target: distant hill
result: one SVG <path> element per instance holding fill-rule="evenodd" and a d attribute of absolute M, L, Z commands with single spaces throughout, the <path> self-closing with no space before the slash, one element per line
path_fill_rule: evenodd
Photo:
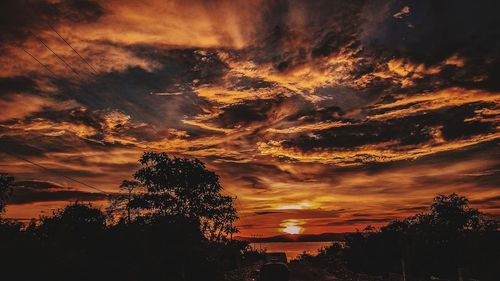
<path fill-rule="evenodd" d="M 236 237 L 235 239 L 243 241 L 254 242 L 263 242 L 261 243 L 270 242 L 321 242 L 340 241 L 344 241 L 347 233 L 324 233 L 322 234 L 300 234 L 292 235 L 288 234 L 280 235 L 269 237 Z"/>

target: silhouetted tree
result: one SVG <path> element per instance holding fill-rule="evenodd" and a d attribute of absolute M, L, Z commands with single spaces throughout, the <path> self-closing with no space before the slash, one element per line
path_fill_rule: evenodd
<path fill-rule="evenodd" d="M 135 195 L 135 191 L 140 188 L 140 184 L 138 181 L 130 180 L 123 180 L 120 186 L 120 190 L 125 191 L 125 194 L 121 194 L 114 197 L 111 201 L 110 205 L 107 210 L 111 215 L 115 215 L 118 212 L 121 216 L 126 218 L 127 223 L 131 224 L 133 211 L 132 205 L 132 201 Z"/>
<path fill-rule="evenodd" d="M 76 202 L 56 211 L 51 216 L 43 216 L 26 226 L 10 221 L 0 220 L 0 280 L 130 280 L 214 281 L 223 280 L 224 272 L 237 268 L 246 244 L 222 239 L 225 234 L 235 232 L 232 223 L 237 218 L 232 197 L 220 195 L 222 189 L 217 175 L 207 170 L 200 161 L 181 158 L 169 158 L 166 154 L 147 153 L 140 159 L 143 166 L 136 174 L 137 181 L 123 181 L 120 187 L 125 193 L 113 199 L 116 209 L 122 212 L 122 218 L 117 221 L 89 204 Z M 7 187 L 13 182 L 6 179 Z"/>
<path fill-rule="evenodd" d="M 146 188 L 145 192 L 135 196 L 131 203 L 133 208 L 148 212 L 153 215 L 160 216 L 179 216 L 191 220 L 198 221 L 203 232 L 207 234 L 210 239 L 219 240 L 226 234 L 230 234 L 236 231 L 233 222 L 238 218 L 233 203 L 233 197 L 221 195 L 222 187 L 219 181 L 219 176 L 212 172 L 207 170 L 202 162 L 197 159 L 177 158 L 171 158 L 165 153 L 146 152 L 140 159 L 142 166 L 134 175 L 135 179 Z"/>
<path fill-rule="evenodd" d="M 435 231 L 440 231 L 446 234 L 468 231 L 478 230 L 484 221 L 485 217 L 476 209 L 469 207 L 469 202 L 466 197 L 460 196 L 455 193 L 448 195 L 439 195 L 434 198 L 434 202 L 431 206 L 431 212 L 428 220 L 434 227 Z"/>
<path fill-rule="evenodd" d="M 347 236 L 347 247 L 344 253 L 347 264 L 353 271 L 378 274 L 389 272 L 401 272 L 401 264 L 403 260 L 407 271 L 406 272 L 420 277 L 438 276 L 456 279 L 459 270 L 466 268 L 470 276 L 484 280 L 495 280 L 499 272 L 492 271 L 500 257 L 500 234 L 498 221 L 489 218 L 476 209 L 469 207 L 469 201 L 465 198 L 454 193 L 449 195 L 438 195 L 430 207 L 430 212 L 420 214 L 401 220 L 394 221 L 374 232 L 359 232 Z"/>
<path fill-rule="evenodd" d="M 55 211 L 51 217 L 45 216 L 41 216 L 41 222 L 38 228 L 40 235 L 47 237 L 65 236 L 71 238 L 87 238 L 105 229 L 106 225 L 106 217 L 104 213 L 98 209 L 92 207 L 92 205 L 76 202 L 67 206 L 63 209 Z"/>
<path fill-rule="evenodd" d="M 8 175 L 8 174 L 4 173 L 0 173 L 0 215 L 3 211 L 4 212 L 7 202 L 11 195 L 12 191 L 12 186 L 14 182 L 14 177 Z"/>

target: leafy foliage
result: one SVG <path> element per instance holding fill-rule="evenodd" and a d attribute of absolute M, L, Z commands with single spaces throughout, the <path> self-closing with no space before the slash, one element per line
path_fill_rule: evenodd
<path fill-rule="evenodd" d="M 346 246 L 343 250 L 336 249 L 324 250 L 317 260 L 333 260 L 342 261 L 342 265 L 353 271 L 376 275 L 402 272 L 402 262 L 404 262 L 407 275 L 423 278 L 434 276 L 456 280 L 459 268 L 466 276 L 481 280 L 496 280 L 499 274 L 495 270 L 500 259 L 500 241 L 499 222 L 484 215 L 476 209 L 469 207 L 469 202 L 466 198 L 453 193 L 449 195 L 440 195 L 435 198 L 428 213 L 424 213 L 401 220 L 393 221 L 376 232 L 373 228 L 366 231 L 353 233 L 347 236 Z"/>
<path fill-rule="evenodd" d="M 221 195 L 222 187 L 219 182 L 219 178 L 214 172 L 208 171 L 203 163 L 197 159 L 177 158 L 171 158 L 165 153 L 146 152 L 140 160 L 142 167 L 133 175 L 137 182 L 146 188 L 146 192 L 136 194 L 130 202 L 130 207 L 155 216 L 176 216 L 199 222 L 201 229 L 213 240 L 220 240 L 226 235 L 237 231 L 233 224 L 238 218 L 233 203 L 233 197 Z"/>
<path fill-rule="evenodd" d="M 202 280 L 211 281 L 222 280 L 224 271 L 236 268 L 242 252 L 247 245 L 236 242 L 219 242 L 207 241 L 197 223 L 180 216 L 139 216 L 130 222 L 120 221 L 115 224 L 106 224 L 106 214 L 90 205 L 76 202 L 56 211 L 50 216 L 43 217 L 37 222 L 33 222 L 25 227 L 18 223 L 0 221 L 0 262 L 2 266 L 1 280 L 67 280 L 69 276 L 71 280 L 138 280 L 145 281 L 152 280 L 193 281 Z"/>
<path fill-rule="evenodd" d="M 0 246 L 2 270 L 1 277 L 7 280 L 104 280 L 200 280 L 213 281 L 222 279 L 225 271 L 234 270 L 248 245 L 225 239 L 226 235 L 234 233 L 236 229 L 232 226 L 237 217 L 232 198 L 221 194 L 222 187 L 216 174 L 207 170 L 201 161 L 182 158 L 170 158 L 166 153 L 145 153 L 140 161 L 142 168 L 137 171 L 134 180 L 124 180 L 119 188 L 126 193 L 114 197 L 107 214 L 87 204 L 76 202 L 56 211 L 50 216 L 44 216 L 24 227 L 19 223 L 0 220 Z M 2 211 L 14 179 L 1 173 L 0 184 Z M 118 210 L 123 219 L 117 221 L 112 218 Z"/>

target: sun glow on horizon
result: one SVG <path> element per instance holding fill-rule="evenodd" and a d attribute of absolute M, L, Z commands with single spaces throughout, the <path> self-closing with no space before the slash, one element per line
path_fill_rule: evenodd
<path fill-rule="evenodd" d="M 280 230 L 285 233 L 293 235 L 299 234 L 303 233 L 305 229 L 302 225 L 304 225 L 306 221 L 302 220 L 292 219 L 288 219 L 283 221 L 280 223 Z"/>
<path fill-rule="evenodd" d="M 288 205 L 284 205 L 274 208 L 277 210 L 300 210 L 309 208 L 313 206 L 313 204 L 309 202 L 302 202 L 300 203 Z"/>

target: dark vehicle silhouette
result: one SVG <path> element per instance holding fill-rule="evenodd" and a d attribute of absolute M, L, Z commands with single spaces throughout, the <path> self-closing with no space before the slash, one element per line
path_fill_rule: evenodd
<path fill-rule="evenodd" d="M 287 281 L 289 280 L 290 272 L 287 265 L 285 263 L 281 262 L 277 262 L 273 261 L 274 262 L 269 262 L 264 264 L 261 266 L 258 281 Z"/>
<path fill-rule="evenodd" d="M 286 253 L 282 252 L 269 252 L 271 253 L 267 253 L 265 257 L 265 262 L 276 262 L 287 263 L 287 258 Z"/>

